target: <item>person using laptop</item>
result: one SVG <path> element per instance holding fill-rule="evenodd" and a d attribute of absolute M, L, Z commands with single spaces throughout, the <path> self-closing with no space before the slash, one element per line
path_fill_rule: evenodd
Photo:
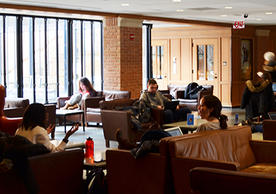
<path fill-rule="evenodd" d="M 221 115 L 222 106 L 221 102 L 216 96 L 212 95 L 206 95 L 201 98 L 200 103 L 198 107 L 198 113 L 202 119 L 206 119 L 208 122 L 202 124 L 197 128 L 196 132 L 200 132 L 209 130 L 222 129 L 226 129 L 227 127 L 227 116 L 222 114 Z"/>
<path fill-rule="evenodd" d="M 151 108 L 163 109 L 164 111 L 164 123 L 170 123 L 178 121 L 185 120 L 188 113 L 192 112 L 188 109 L 186 108 L 181 108 L 162 94 L 158 90 L 158 86 L 157 82 L 153 79 L 149 79 L 147 83 L 147 90 L 142 93 L 140 97 L 140 101 L 143 101 L 146 105 L 147 106 Z M 173 109 L 172 106 L 176 106 Z"/>

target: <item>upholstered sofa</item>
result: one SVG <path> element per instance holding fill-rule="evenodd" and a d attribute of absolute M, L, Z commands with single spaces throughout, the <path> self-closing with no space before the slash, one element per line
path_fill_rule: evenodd
<path fill-rule="evenodd" d="M 123 107 L 132 106 L 136 99 L 117 99 L 110 101 L 101 101 L 100 103 L 102 122 L 104 135 L 106 142 L 106 147 L 109 147 L 109 141 L 111 140 L 116 141 L 116 132 L 119 128 L 123 139 L 127 140 L 132 143 L 139 141 L 144 132 L 151 129 L 158 129 L 162 125 L 163 117 L 163 110 L 151 109 L 151 113 L 152 117 L 155 122 L 151 122 L 142 124 L 144 130 L 139 131 L 133 127 L 133 125 L 131 122 L 131 113 L 128 111 L 126 111 L 115 109 L 119 107 Z"/>
<path fill-rule="evenodd" d="M 185 100 L 184 95 L 187 85 L 177 85 L 171 84 L 169 85 L 168 86 L 168 91 L 171 96 L 175 99 L 179 100 L 179 104 L 188 108 L 192 111 L 197 111 L 197 108 L 199 104 L 201 98 L 205 95 L 209 95 L 213 94 L 213 85 L 202 85 L 204 89 L 198 92 L 198 98 L 196 99 L 186 99 Z"/>
<path fill-rule="evenodd" d="M 79 149 L 74 150 L 65 151 L 35 156 L 28 158 L 31 171 L 33 175 L 38 188 L 38 194 L 59 194 L 63 193 L 70 194 L 78 194 L 83 192 L 84 185 L 82 175 L 83 177 L 83 150 Z M 17 193 L 26 194 L 28 193 L 25 185 L 22 179 L 13 169 L 9 171 L 0 173 L 0 193 L 9 193 L 13 194 Z"/>
<path fill-rule="evenodd" d="M 183 136 L 163 138 L 160 143 L 160 154 L 149 154 L 143 158 L 135 160 L 129 151 L 123 150 L 107 150 L 106 154 L 108 175 L 108 184 L 109 194 L 125 193 L 164 194 L 170 193 L 181 194 L 187 194 L 192 193 L 190 182 L 189 172 L 192 168 L 199 167 L 209 167 L 243 172 L 271 174 L 276 174 L 276 157 L 274 153 L 276 148 L 276 142 L 270 141 L 255 141 L 251 140 L 251 128 L 248 126 L 243 126 L 239 127 L 233 127 L 226 130 L 217 130 L 183 135 Z"/>
<path fill-rule="evenodd" d="M 269 194 L 274 194 L 276 190 L 276 175 L 266 174 L 261 174 L 249 173 L 237 171 L 232 171 L 219 169 L 202 167 L 197 167 L 192 169 L 190 173 L 191 181 L 191 185 L 192 189 L 196 192 L 200 191 L 200 194 L 243 194 L 247 193 L 254 194 L 258 194 L 262 193 Z"/>
<path fill-rule="evenodd" d="M 121 99 L 125 98 L 128 99 L 132 96 L 130 91 L 111 91 L 105 90 L 103 91 L 97 91 L 97 96 L 95 97 L 87 97 L 81 104 L 81 109 L 84 110 L 85 119 L 85 123 L 91 122 L 102 123 L 100 110 L 99 106 L 99 102 L 103 100 L 108 101 L 116 99 Z M 61 107 L 65 106 L 65 101 L 70 99 L 70 97 L 59 97 L 57 100 L 57 108 L 61 108 Z M 73 121 L 77 121 L 81 120 L 81 116 L 77 115 L 73 115 L 73 116 L 68 117 L 68 119 Z"/>
<path fill-rule="evenodd" d="M 23 117 L 24 112 L 27 107 L 29 104 L 29 99 L 19 98 L 12 99 L 6 98 L 5 100 L 4 111 L 4 115 L 11 118 L 12 117 Z"/>

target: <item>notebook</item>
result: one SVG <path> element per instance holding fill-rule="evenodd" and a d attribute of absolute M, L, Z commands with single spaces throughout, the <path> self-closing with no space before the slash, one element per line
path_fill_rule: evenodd
<path fill-rule="evenodd" d="M 272 120 L 276 120 L 276 112 L 268 112 L 269 118 Z"/>
<path fill-rule="evenodd" d="M 168 128 L 163 131 L 169 132 L 168 133 L 172 136 L 179 136 L 183 135 L 182 130 L 181 131 L 180 127 L 171 127 L 173 128 Z"/>

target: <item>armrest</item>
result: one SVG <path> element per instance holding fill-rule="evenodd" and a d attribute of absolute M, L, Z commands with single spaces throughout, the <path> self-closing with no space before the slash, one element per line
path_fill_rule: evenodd
<path fill-rule="evenodd" d="M 154 120 L 161 126 L 163 124 L 164 118 L 163 120 L 164 114 L 164 110 L 159 109 L 155 108 L 151 108 L 151 115 Z"/>
<path fill-rule="evenodd" d="M 190 193 L 191 188 L 190 183 L 189 173 L 192 168 L 199 167 L 208 167 L 217 168 L 236 171 L 238 169 L 239 165 L 239 164 L 232 162 L 227 162 L 215 160 L 213 162 L 212 160 L 200 159 L 182 157 L 179 157 L 175 158 L 171 158 L 171 162 L 173 178 L 174 182 L 175 188 L 176 193 Z"/>
<path fill-rule="evenodd" d="M 65 101 L 70 99 L 70 97 L 58 97 L 57 100 L 57 108 L 60 108 L 65 106 Z"/>
<path fill-rule="evenodd" d="M 263 123 L 263 139 L 266 140 L 276 140 L 276 129 L 275 131 L 276 124 L 276 120 L 264 120 Z"/>
<path fill-rule="evenodd" d="M 273 193 L 276 188 L 276 180 L 275 175 L 271 175 L 267 174 L 263 175 L 260 174 L 248 173 L 233 171 L 224 170 L 211 168 L 198 167 L 191 170 L 190 175 L 191 179 L 191 183 L 192 189 L 196 191 L 200 191 L 200 193 L 222 193 L 226 194 L 239 193 L 255 193 L 253 194 L 262 193 Z"/>
<path fill-rule="evenodd" d="M 23 117 L 25 109 L 27 108 L 25 107 L 13 107 L 11 108 L 5 108 L 3 111 L 5 116 L 8 117 Z"/>
<path fill-rule="evenodd" d="M 275 153 L 276 147 L 276 141 L 262 140 L 264 141 L 252 140 L 250 141 L 250 145 L 255 156 L 256 162 L 259 163 L 276 163 L 276 157 Z"/>
<path fill-rule="evenodd" d="M 104 97 L 86 97 L 88 98 L 84 99 L 84 103 L 82 103 L 82 109 L 85 110 L 88 108 L 99 108 L 99 102 L 105 99 Z"/>

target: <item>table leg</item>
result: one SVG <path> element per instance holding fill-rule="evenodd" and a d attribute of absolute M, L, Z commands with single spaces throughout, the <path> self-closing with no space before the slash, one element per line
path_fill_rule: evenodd
<path fill-rule="evenodd" d="M 83 127 L 83 132 L 85 132 L 85 120 L 84 116 L 85 116 L 83 111 L 82 115 Z"/>
<path fill-rule="evenodd" d="M 64 114 L 64 131 L 66 134 L 66 116 Z"/>

